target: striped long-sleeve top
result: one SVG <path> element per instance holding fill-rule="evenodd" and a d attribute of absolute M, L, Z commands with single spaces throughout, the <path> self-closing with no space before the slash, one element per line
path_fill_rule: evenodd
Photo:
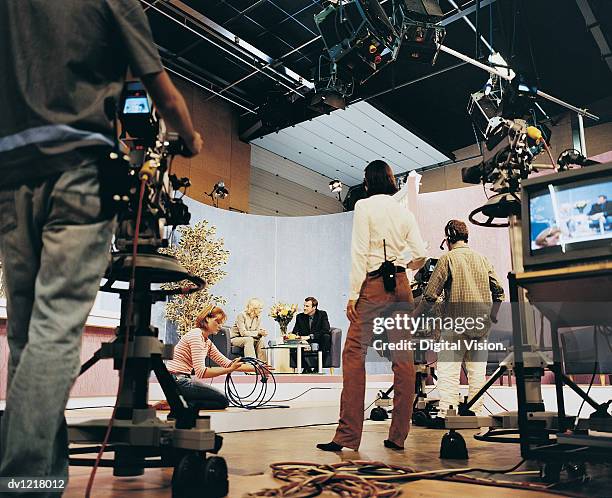
<path fill-rule="evenodd" d="M 204 339 L 202 332 L 199 328 L 191 330 L 183 336 L 175 347 L 173 359 L 168 361 L 166 365 L 169 372 L 176 373 L 191 374 L 193 369 L 197 378 L 205 378 L 206 367 L 205 362 L 206 357 L 209 357 L 219 366 L 226 368 L 230 366 L 231 361 L 220 352 L 210 339 Z"/>

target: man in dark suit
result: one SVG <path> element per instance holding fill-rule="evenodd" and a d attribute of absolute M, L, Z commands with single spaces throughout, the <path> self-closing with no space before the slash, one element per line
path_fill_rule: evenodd
<path fill-rule="evenodd" d="M 600 194 L 596 203 L 592 204 L 591 208 L 588 214 L 590 221 L 590 227 L 602 232 L 610 229 L 612 225 L 612 201 L 608 200 L 606 195 Z"/>
<path fill-rule="evenodd" d="M 591 208 L 588 215 L 592 216 L 600 213 L 607 217 L 612 216 L 612 201 L 608 201 L 607 196 L 602 194 L 598 196 L 598 199 L 596 203 L 592 204 Z"/>
<path fill-rule="evenodd" d="M 297 315 L 293 333 L 307 339 L 310 344 L 318 344 L 318 349 L 323 352 L 323 362 L 325 363 L 331 347 L 331 333 L 327 312 L 318 309 L 318 301 L 313 297 L 306 297 L 304 304 L 304 312 Z M 305 352 L 303 359 L 303 363 L 305 366 L 303 373 L 313 373 L 317 370 L 318 362 L 318 358 L 317 353 L 313 352 Z M 291 361 L 291 365 L 294 366 L 296 362 L 296 353 L 292 350 Z"/>

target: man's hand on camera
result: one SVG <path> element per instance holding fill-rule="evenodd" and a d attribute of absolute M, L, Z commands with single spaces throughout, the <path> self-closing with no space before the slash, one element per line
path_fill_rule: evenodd
<path fill-rule="evenodd" d="M 407 265 L 407 268 L 414 271 L 417 271 L 425 265 L 426 259 L 425 257 L 421 257 L 410 261 Z"/>
<path fill-rule="evenodd" d="M 185 139 L 185 143 L 189 150 L 195 155 L 199 154 L 201 150 L 203 145 L 203 141 L 201 135 L 195 130 L 193 136 L 189 139 Z"/>

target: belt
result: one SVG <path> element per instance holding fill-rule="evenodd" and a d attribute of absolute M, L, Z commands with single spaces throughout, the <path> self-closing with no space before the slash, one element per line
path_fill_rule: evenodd
<path fill-rule="evenodd" d="M 191 378 L 191 375 L 189 374 L 181 373 L 171 372 L 171 375 L 174 377 L 182 377 Z"/>
<path fill-rule="evenodd" d="M 395 266 L 395 272 L 398 273 L 405 273 L 406 269 L 405 267 L 399 266 Z M 376 277 L 380 276 L 380 274 L 379 270 L 375 270 L 375 271 L 370 272 L 369 271 L 368 276 L 372 277 Z"/>

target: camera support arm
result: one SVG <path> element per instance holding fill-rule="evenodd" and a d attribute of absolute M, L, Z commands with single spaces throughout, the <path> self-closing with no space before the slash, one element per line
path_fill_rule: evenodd
<path fill-rule="evenodd" d="M 501 78 L 510 81 L 512 78 L 505 71 L 489 66 L 478 61 L 449 47 L 439 44 L 438 49 L 461 60 Z M 536 94 L 539 96 L 577 113 L 580 116 L 587 117 L 595 121 L 599 121 L 600 118 L 584 109 L 575 106 L 555 97 L 538 89 Z"/>

